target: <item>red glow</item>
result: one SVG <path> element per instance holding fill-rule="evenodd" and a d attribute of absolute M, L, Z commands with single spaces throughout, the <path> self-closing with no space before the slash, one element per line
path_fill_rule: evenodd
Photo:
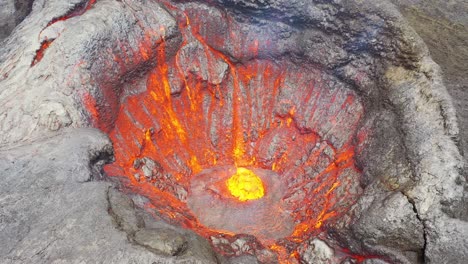
<path fill-rule="evenodd" d="M 44 56 L 45 51 L 46 51 L 55 39 L 47 39 L 42 42 L 40 47 L 36 52 L 36 54 L 32 62 L 31 66 L 33 66 L 39 62 L 41 61 Z"/>
<path fill-rule="evenodd" d="M 370 259 L 382 259 L 382 256 L 376 255 L 364 255 L 356 254 L 345 248 L 341 248 L 340 250 L 344 255 L 349 257 L 357 261 L 357 263 L 363 263 L 365 260 Z"/>
<path fill-rule="evenodd" d="M 95 125 L 95 127 L 99 119 L 99 112 L 97 108 L 96 101 L 89 93 L 85 93 L 83 96 L 83 102 L 86 108 L 90 114 L 91 118 L 92 118 L 91 123 Z"/>
<path fill-rule="evenodd" d="M 224 235 L 234 237 L 235 234 L 203 226 L 189 209 L 186 203 L 191 181 L 201 170 L 222 166 L 243 166 L 273 171 L 278 174 L 282 184 L 287 190 L 276 208 L 289 214 L 294 220 L 293 232 L 281 241 L 259 238 L 260 243 L 276 253 L 281 263 L 298 263 L 299 256 L 294 247 L 310 237 L 323 231 L 324 223 L 331 223 L 344 214 L 360 195 L 359 180 L 361 172 L 354 166 L 355 137 L 363 108 L 353 91 L 340 88 L 330 89 L 323 72 L 317 69 L 304 69 L 286 60 L 275 62 L 267 60 L 254 59 L 243 63 L 235 63 L 230 57 L 212 46 L 222 47 L 225 43 L 235 48 L 234 55 L 252 54 L 256 57 L 264 47 L 272 44 L 268 41 L 245 37 L 236 24 L 227 17 L 222 25 L 228 25 L 229 38 L 207 33 L 204 10 L 191 9 L 179 10 L 171 5 L 167 7 L 176 12 L 183 37 L 182 46 L 174 57 L 166 57 L 166 43 L 163 37 L 156 51 L 145 40 L 138 45 L 138 52 L 127 55 L 136 57 L 128 58 L 123 55 L 113 57 L 118 62 L 140 58 L 144 61 L 155 57 L 157 64 L 150 72 L 146 81 L 146 91 L 127 96 L 120 106 L 114 126 L 108 131 L 114 145 L 116 162 L 104 168 L 109 176 L 125 176 L 128 190 L 150 198 L 146 208 L 158 217 L 194 230 L 205 237 Z M 102 115 L 93 97 L 87 93 L 83 98 L 91 117 L 101 128 Z M 364 141 L 367 133 L 360 133 L 358 141 Z M 116 96 L 104 94 L 105 98 Z M 227 250 L 217 249 L 226 254 Z M 284 243 L 292 244 L 287 248 Z"/>
<path fill-rule="evenodd" d="M 89 0 L 84 7 L 79 7 L 79 6 L 71 10 L 71 11 L 64 15 L 53 19 L 47 24 L 46 28 L 60 21 L 64 21 L 69 19 L 73 17 L 79 16 L 83 14 L 91 8 L 95 4 L 96 0 Z M 43 57 L 45 52 L 50 46 L 55 39 L 47 39 L 43 41 L 42 42 L 40 47 L 36 52 L 36 54 L 31 64 L 32 67 L 42 60 Z"/>
<path fill-rule="evenodd" d="M 50 26 L 55 23 L 60 21 L 64 21 L 69 19 L 73 17 L 79 16 L 83 14 L 87 11 L 92 8 L 92 7 L 96 2 L 96 0 L 90 0 L 83 6 L 78 6 L 76 7 L 66 14 L 62 16 L 52 19 L 47 25 L 47 27 Z"/>

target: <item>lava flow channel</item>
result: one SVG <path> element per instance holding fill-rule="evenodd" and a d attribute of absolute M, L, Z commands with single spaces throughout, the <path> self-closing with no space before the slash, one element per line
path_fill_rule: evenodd
<path fill-rule="evenodd" d="M 298 255 L 296 247 L 306 239 L 323 231 L 325 224 L 331 224 L 349 209 L 360 195 L 359 181 L 361 173 L 354 165 L 354 142 L 363 108 L 356 94 L 337 81 L 328 82 L 332 77 L 318 69 L 301 67 L 285 59 L 275 62 L 258 58 L 242 64 L 236 64 L 225 55 L 208 44 L 201 31 L 205 30 L 203 15 L 196 10 L 177 11 L 181 21 L 179 26 L 185 40 L 175 57 L 166 57 L 166 43 L 163 38 L 157 50 L 144 52 L 155 52 L 157 64 L 147 77 L 145 90 L 137 94 L 129 95 L 121 102 L 119 114 L 109 134 L 115 148 L 115 163 L 105 166 L 106 174 L 127 179 L 122 181 L 129 191 L 140 194 L 149 198 L 148 208 L 167 221 L 191 229 L 208 238 L 223 236 L 233 237 L 240 233 L 220 227 L 215 228 L 205 225 L 190 208 L 187 201 L 192 194 L 191 187 L 207 170 L 223 168 L 237 168 L 241 167 L 267 171 L 277 175 L 283 189 L 279 198 L 271 208 L 291 219 L 291 229 L 279 237 L 262 235 L 265 228 L 275 228 L 254 220 L 247 234 L 256 236 L 262 247 L 277 252 L 281 263 L 296 263 Z M 235 33 L 229 43 L 237 42 L 238 53 L 255 50 L 263 44 L 256 40 L 249 41 Z M 222 191 L 212 195 L 213 202 L 222 204 L 235 198 L 231 193 Z M 260 197 L 254 201 L 237 201 L 240 209 L 264 199 Z M 229 22 L 229 32 L 240 32 L 235 22 Z M 265 188 L 265 198 L 277 190 Z M 206 185 L 220 175 L 215 174 L 207 178 Z M 214 243 L 215 248 L 226 254 L 231 254 Z M 89 107 L 94 116 L 99 117 L 96 109 Z M 221 42 L 225 41 L 214 36 L 212 41 Z M 260 215 L 245 215 L 249 217 L 261 219 Z M 206 186 L 206 190 L 213 190 L 212 186 Z M 231 215 L 219 215 L 221 219 Z"/>

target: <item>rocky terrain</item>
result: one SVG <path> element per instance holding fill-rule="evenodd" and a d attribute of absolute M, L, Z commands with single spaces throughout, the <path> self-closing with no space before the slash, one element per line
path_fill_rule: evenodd
<path fill-rule="evenodd" d="M 460 127 L 460 137 L 463 153 L 468 153 L 468 99 L 468 81 L 466 73 L 468 70 L 468 63 L 466 59 L 468 55 L 468 2 L 463 0 L 461 1 L 427 1 L 393 0 L 392 2 L 397 5 L 409 23 L 417 32 L 427 45 L 431 53 L 431 57 L 441 66 L 444 78 L 444 82 L 448 90 L 454 101 Z"/>
<path fill-rule="evenodd" d="M 139 88 L 159 58 L 156 51 L 164 40 L 166 58 L 175 57 L 184 40 L 180 20 L 169 7 L 156 1 L 64 0 L 9 1 L 0 1 L 0 113 L 0 238 L 0 260 L 4 263 L 269 263 L 259 255 L 224 256 L 211 247 L 217 242 L 193 232 L 167 223 L 147 209 L 148 197 L 134 193 L 128 194 L 124 181 L 109 180 L 103 172 L 102 166 L 115 160 L 112 143 L 107 136 L 113 127 L 120 106 L 128 95 L 142 92 L 128 88 L 130 84 Z M 240 25 L 238 34 L 251 34 L 259 29 L 272 30 L 274 48 L 251 53 L 237 51 L 235 41 L 220 44 L 210 33 L 202 32 L 208 44 L 240 64 L 259 58 L 269 60 L 284 57 L 301 67 L 305 65 L 324 72 L 340 90 L 344 87 L 354 90 L 365 110 L 356 133 L 356 163 L 362 171 L 362 195 L 337 221 L 325 223 L 321 232 L 297 247 L 300 263 L 464 263 L 468 262 L 468 213 L 463 152 L 468 153 L 468 60 L 468 9 L 466 1 L 393 1 L 403 16 L 388 1 L 261 1 L 219 0 L 188 3 L 170 2 L 183 10 L 206 10 L 206 19 L 219 19 L 215 14 L 229 14 Z M 340 142 L 339 131 L 328 139 L 333 143 Z M 130 60 L 123 55 L 132 54 Z"/>

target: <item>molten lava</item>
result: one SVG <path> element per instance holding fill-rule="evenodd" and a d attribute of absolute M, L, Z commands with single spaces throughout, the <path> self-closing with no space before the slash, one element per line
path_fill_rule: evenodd
<path fill-rule="evenodd" d="M 262 180 L 256 175 L 252 171 L 245 168 L 237 168 L 236 174 L 235 174 L 228 179 L 226 183 L 231 194 L 236 197 L 241 201 L 255 200 L 263 197 L 265 192 Z"/>
<path fill-rule="evenodd" d="M 221 234 L 246 234 L 254 236 L 266 246 L 272 245 L 279 239 L 290 236 L 294 230 L 294 220 L 288 212 L 283 207 L 281 200 L 284 196 L 287 190 L 282 185 L 280 177 L 278 174 L 272 171 L 258 168 L 242 169 L 240 175 L 236 166 L 218 166 L 203 170 L 192 178 L 187 199 L 187 204 L 190 210 L 201 224 L 206 227 Z M 237 197 L 233 196 L 226 183 L 233 178 L 239 176 L 243 178 L 253 179 L 259 185 L 249 189 L 255 190 L 257 186 L 263 186 L 266 191 L 261 198 L 242 202 Z"/>
<path fill-rule="evenodd" d="M 294 63 L 285 57 L 272 60 L 256 57 L 241 63 L 233 61 L 232 54 L 258 54 L 259 49 L 272 47 L 269 40 L 246 37 L 241 24 L 228 16 L 191 5 L 176 8 L 168 5 L 178 19 L 183 41 L 174 57 L 168 56 L 164 28 L 147 34 L 160 34 L 160 45 L 156 51 L 143 39 L 133 52 L 133 56 L 154 58 L 155 65 L 148 75 L 144 87 L 136 87 L 123 97 L 115 123 L 109 126 L 101 116 L 107 114 L 99 111 L 105 107 L 96 107 L 96 100 L 88 93 L 83 99 L 95 124 L 109 134 L 115 149 L 115 163 L 104 167 L 108 175 L 120 177 L 127 190 L 148 197 L 146 209 L 157 217 L 193 230 L 211 240 L 215 249 L 226 255 L 276 253 L 281 263 L 297 263 L 299 244 L 322 231 L 326 224 L 332 224 L 354 204 L 362 191 L 359 184 L 361 172 L 354 164 L 355 145 L 365 134 L 356 139 L 363 110 L 357 95 L 344 84 L 321 69 Z M 234 241 L 241 234 L 250 238 L 249 250 L 236 248 Z M 224 46 L 236 48 L 229 56 L 220 51 Z M 128 50 L 115 55 L 116 60 L 126 60 Z"/>

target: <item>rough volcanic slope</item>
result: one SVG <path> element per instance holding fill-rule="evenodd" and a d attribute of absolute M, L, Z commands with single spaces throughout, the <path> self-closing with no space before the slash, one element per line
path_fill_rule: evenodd
<path fill-rule="evenodd" d="M 3 224 L 0 235 L 5 244 L 0 255 L 10 263 L 66 261 L 118 262 L 273 263 L 462 263 L 467 259 L 467 224 L 465 220 L 463 164 L 457 144 L 458 130 L 452 103 L 442 83 L 438 67 L 430 58 L 424 44 L 391 5 L 384 1 L 165 1 L 58 0 L 54 1 L 35 1 L 31 13 L 4 42 L 0 55 L 0 141 L 1 151 Z M 265 196 L 253 201 L 239 201 L 226 190 L 226 181 L 239 167 L 257 174 L 265 188 Z M 113 148 L 99 133 L 78 127 L 96 127 L 109 136 Z M 80 219 L 82 204 L 89 204 L 91 212 Z M 126 195 L 108 187 L 111 183 Z"/>
<path fill-rule="evenodd" d="M 460 129 L 460 139 L 465 160 L 467 160 L 468 146 L 468 107 L 467 103 L 468 91 L 468 81 L 466 73 L 468 70 L 468 63 L 466 59 L 468 52 L 467 48 L 468 44 L 468 3 L 465 1 L 451 1 L 447 2 L 431 1 L 401 1 L 395 0 L 394 2 L 411 25 L 426 43 L 435 62 L 441 66 L 443 73 L 444 82 L 450 95 L 452 96 L 457 113 Z"/>

